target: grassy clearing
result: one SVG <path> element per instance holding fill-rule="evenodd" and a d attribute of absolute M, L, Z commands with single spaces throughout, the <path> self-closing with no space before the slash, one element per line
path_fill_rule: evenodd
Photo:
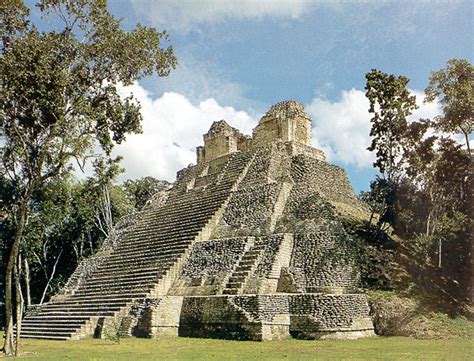
<path fill-rule="evenodd" d="M 402 336 L 420 339 L 444 339 L 457 338 L 474 339 L 474 323 L 465 317 L 460 316 L 453 318 L 441 312 L 437 312 L 432 310 L 418 300 L 413 298 L 405 298 L 398 295 L 394 292 L 388 292 L 377 291 L 377 292 L 368 292 L 369 300 L 374 317 L 374 322 L 377 334 L 388 336 Z"/>
<path fill-rule="evenodd" d="M 156 340 L 128 338 L 122 339 L 118 345 L 108 340 L 92 339 L 86 339 L 78 341 L 59 341 L 23 340 L 21 359 L 36 360 L 189 360 L 326 360 L 431 360 L 473 360 L 474 350 L 472 341 L 468 339 L 430 340 L 417 340 L 401 337 L 374 337 L 374 338 L 346 341 L 308 341 L 292 340 L 268 342 L 264 343 L 200 339 L 177 338 Z"/>

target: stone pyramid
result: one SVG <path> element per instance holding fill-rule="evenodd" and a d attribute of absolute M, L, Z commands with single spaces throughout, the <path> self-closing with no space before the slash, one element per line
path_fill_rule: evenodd
<path fill-rule="evenodd" d="M 300 104 L 294 101 L 285 101 L 272 106 L 254 130 L 252 137 L 244 135 L 224 121 L 214 122 L 208 133 L 204 135 L 204 146 L 197 148 L 197 163 L 178 172 L 176 182 L 168 192 L 159 194 L 139 213 L 115 233 L 95 256 L 81 263 L 62 291 L 46 304 L 30 309 L 23 322 L 23 336 L 32 338 L 77 339 L 88 336 L 105 337 L 110 334 L 132 335 L 142 337 L 180 336 L 256 340 L 284 339 L 290 336 L 304 338 L 352 338 L 373 336 L 373 329 L 366 297 L 357 292 L 358 272 L 351 241 L 340 220 L 341 214 L 354 215 L 365 211 L 354 195 L 345 173 L 342 169 L 326 162 L 324 152 L 310 146 L 311 134 L 311 121 Z"/>

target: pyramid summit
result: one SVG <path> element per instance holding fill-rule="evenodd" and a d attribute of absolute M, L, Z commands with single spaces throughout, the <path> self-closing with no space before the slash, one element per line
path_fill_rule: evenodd
<path fill-rule="evenodd" d="M 88 336 L 104 337 L 110 332 L 142 337 L 183 336 L 254 340 L 275 340 L 289 337 L 316 338 L 356 338 L 374 335 L 366 297 L 358 292 L 358 271 L 351 237 L 347 234 L 341 221 L 341 215 L 354 215 L 364 212 L 364 208 L 355 197 L 344 170 L 327 162 L 323 151 L 311 147 L 311 122 L 302 105 L 293 100 L 273 105 L 248 137 L 222 120 L 215 122 L 203 137 L 204 145 L 197 148 L 197 163 L 178 172 L 176 181 L 170 190 L 157 194 L 144 209 L 122 224 L 96 255 L 82 262 L 59 294 L 48 303 L 30 310 L 23 322 L 23 337 L 63 339 L 76 339 Z"/>

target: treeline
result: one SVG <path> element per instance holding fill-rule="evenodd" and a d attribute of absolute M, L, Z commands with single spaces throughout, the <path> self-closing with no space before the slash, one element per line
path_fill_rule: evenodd
<path fill-rule="evenodd" d="M 170 183 L 150 177 L 146 177 L 136 180 L 128 180 L 121 184 L 116 184 L 114 180 L 121 171 L 118 161 L 98 159 L 94 164 L 94 175 L 80 182 L 72 175 L 54 178 L 45 183 L 43 187 L 35 191 L 28 206 L 28 216 L 23 235 L 18 264 L 22 287 L 22 296 L 26 306 L 45 302 L 60 289 L 75 269 L 80 261 L 95 253 L 120 220 L 142 209 L 155 193 L 169 189 Z M 14 231 L 14 225 L 8 217 L 0 225 L 0 242 L 4 245 L 2 258 L 6 260 Z M 0 188 L 3 201 L 7 203 L 13 194 L 10 190 L 12 186 L 4 177 Z"/>
<path fill-rule="evenodd" d="M 452 313 L 467 312 L 471 300 L 472 274 L 472 188 L 473 172 L 469 138 L 474 126 L 474 101 L 473 97 L 474 79 L 474 68 L 468 61 L 453 59 L 448 62 L 446 68 L 433 73 L 425 92 L 425 102 L 438 100 L 443 113 L 433 119 L 420 119 L 409 123 L 408 118 L 416 108 L 416 97 L 407 90 L 409 79 L 403 76 L 390 75 L 374 69 L 366 75 L 366 95 L 370 102 L 372 144 L 368 149 L 376 154 L 375 166 L 381 173 L 370 183 L 370 191 L 361 193 L 360 198 L 368 204 L 373 214 L 367 228 L 358 232 L 369 245 L 370 251 L 365 263 L 365 286 L 377 289 L 392 289 L 420 297 L 433 307 Z"/>

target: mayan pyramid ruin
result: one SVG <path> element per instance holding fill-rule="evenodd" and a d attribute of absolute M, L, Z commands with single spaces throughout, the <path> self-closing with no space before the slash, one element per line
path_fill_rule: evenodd
<path fill-rule="evenodd" d="M 341 216 L 359 213 L 364 209 L 354 195 L 346 175 L 342 169 L 327 162 L 322 151 L 311 147 L 311 121 L 301 105 L 293 100 L 275 104 L 263 117 L 250 138 L 221 120 L 214 123 L 204 138 L 204 146 L 197 147 L 197 163 L 178 172 L 176 181 L 169 191 L 157 194 L 145 208 L 117 230 L 96 255 L 82 262 L 59 294 L 46 304 L 29 310 L 22 324 L 22 337 L 57 339 L 77 339 L 85 337 L 107 337 L 108 333 L 154 338 L 176 336 L 218 338 L 261 341 L 283 339 L 290 336 L 309 339 L 326 338 L 356 338 L 374 335 L 366 296 L 358 291 L 358 269 L 352 248 L 353 242 L 341 223 Z"/>

